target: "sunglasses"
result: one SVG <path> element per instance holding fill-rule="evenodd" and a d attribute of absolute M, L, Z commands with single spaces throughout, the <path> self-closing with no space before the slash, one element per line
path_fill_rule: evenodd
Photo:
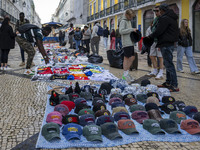
<path fill-rule="evenodd" d="M 159 12 L 159 10 L 152 10 L 155 12 Z"/>

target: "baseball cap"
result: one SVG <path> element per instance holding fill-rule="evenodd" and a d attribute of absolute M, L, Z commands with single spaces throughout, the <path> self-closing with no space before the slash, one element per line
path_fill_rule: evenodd
<path fill-rule="evenodd" d="M 82 134 L 82 129 L 80 125 L 74 123 L 70 123 L 68 124 L 63 126 L 62 131 L 62 133 L 64 136 L 68 141 L 74 139 L 79 139 L 79 141 L 81 137 L 80 137 Z"/>
<path fill-rule="evenodd" d="M 81 91 L 86 92 L 94 93 L 93 92 L 93 90 L 90 85 L 84 85 L 81 89 Z"/>
<path fill-rule="evenodd" d="M 60 94 L 59 97 L 59 103 L 61 103 L 63 101 L 69 101 L 69 96 L 68 95 Z"/>
<path fill-rule="evenodd" d="M 126 100 L 124 99 L 129 99 L 134 98 L 136 97 L 132 94 L 130 92 L 129 94 L 125 94 L 123 97 L 124 102 Z"/>
<path fill-rule="evenodd" d="M 44 135 L 44 137 L 47 141 L 51 141 L 52 139 L 56 138 L 60 139 L 60 128 L 58 124 L 52 122 L 50 123 L 45 124 L 42 128 L 42 132 L 41 133 L 43 137 Z"/>
<path fill-rule="evenodd" d="M 151 84 L 150 80 L 146 79 L 145 79 L 141 81 L 141 86 L 148 86 L 146 85 Z"/>
<path fill-rule="evenodd" d="M 114 94 L 121 94 L 121 91 L 123 91 L 119 88 L 112 88 L 111 91 L 111 95 Z"/>
<path fill-rule="evenodd" d="M 134 111 L 132 114 L 132 119 L 136 120 L 138 123 L 142 124 L 144 120 L 149 119 L 148 113 L 145 111 Z"/>
<path fill-rule="evenodd" d="M 61 104 L 63 104 L 68 107 L 69 111 L 70 112 L 73 108 L 74 110 L 75 104 L 75 103 L 71 101 L 62 101 Z"/>
<path fill-rule="evenodd" d="M 161 130 L 159 123 L 157 120 L 149 119 L 145 119 L 147 120 L 144 120 L 143 124 L 143 128 L 149 132 L 154 135 L 155 134 L 165 134 L 165 132 Z"/>
<path fill-rule="evenodd" d="M 86 115 L 81 115 L 80 118 L 80 122 L 79 120 L 80 124 L 80 125 L 85 126 L 86 125 L 95 124 L 95 119 L 94 115 L 90 114 L 84 114 Z"/>
<path fill-rule="evenodd" d="M 161 107 L 161 111 L 162 109 L 165 113 L 170 114 L 170 112 L 176 111 L 176 107 L 172 104 L 168 103 L 163 104 Z"/>
<path fill-rule="evenodd" d="M 158 93 L 154 92 L 149 92 L 148 94 L 147 92 L 147 97 L 153 96 L 157 98 L 159 101 L 159 97 Z"/>
<path fill-rule="evenodd" d="M 177 110 L 179 111 L 183 111 L 183 110 L 186 106 L 184 102 L 182 101 L 176 101 L 173 103 Z"/>
<path fill-rule="evenodd" d="M 152 109 L 156 109 L 159 110 L 159 106 L 158 108 L 157 104 L 153 103 L 149 103 L 145 104 L 145 108 L 147 112 L 148 111 Z"/>
<path fill-rule="evenodd" d="M 92 94 L 89 92 L 81 92 L 80 95 L 80 97 L 85 98 L 87 100 L 92 100 Z"/>
<path fill-rule="evenodd" d="M 62 114 L 60 112 L 54 111 L 52 112 L 47 115 L 46 122 L 48 123 L 53 122 L 58 124 L 62 126 Z"/>
<path fill-rule="evenodd" d="M 74 114 L 68 114 L 70 115 L 63 116 L 62 123 L 65 124 L 71 123 L 75 123 L 79 124 L 79 119 L 78 115 Z"/>
<path fill-rule="evenodd" d="M 116 102 L 112 103 L 111 107 L 112 109 L 118 107 L 125 107 L 125 104 L 122 102 Z"/>
<path fill-rule="evenodd" d="M 186 120 L 187 118 L 186 119 L 186 114 L 184 112 L 180 111 L 172 111 L 174 112 L 170 112 L 170 117 L 169 118 L 173 120 L 177 123 L 178 123 L 179 125 L 182 120 Z"/>
<path fill-rule="evenodd" d="M 129 108 L 130 112 L 139 111 L 145 111 L 145 107 L 141 105 L 135 104 L 137 105 L 131 105 Z"/>
<path fill-rule="evenodd" d="M 194 106 L 186 106 L 183 110 L 187 116 L 188 115 L 190 117 L 194 117 L 192 116 L 198 112 L 198 111 L 196 107 Z"/>
<path fill-rule="evenodd" d="M 51 95 L 49 99 L 49 103 L 51 106 L 55 106 L 55 105 L 59 104 L 59 94 L 53 90 L 51 93 Z"/>
<path fill-rule="evenodd" d="M 171 96 L 163 96 L 162 99 L 162 103 L 174 103 L 175 102 L 175 98 Z"/>
<path fill-rule="evenodd" d="M 85 109 L 81 109 L 78 113 L 79 116 L 86 114 L 90 114 L 94 115 L 94 113 L 91 109 L 87 108 Z"/>
<path fill-rule="evenodd" d="M 97 110 L 99 111 L 95 112 L 95 118 L 99 117 L 103 115 L 110 115 L 110 112 L 107 110 Z"/>
<path fill-rule="evenodd" d="M 169 5 L 165 3 L 164 3 L 160 5 L 159 8 L 160 10 L 167 11 L 169 9 Z"/>
<path fill-rule="evenodd" d="M 136 94 L 136 99 L 141 102 L 144 103 L 146 103 L 147 98 L 148 98 L 146 94 L 138 94 L 137 96 Z"/>
<path fill-rule="evenodd" d="M 96 123 L 96 124 L 100 126 L 101 125 L 108 122 L 114 122 L 114 118 L 111 116 L 107 115 L 103 115 L 99 117 L 98 116 Z"/>
<path fill-rule="evenodd" d="M 152 109 L 148 111 L 148 115 L 150 119 L 153 119 L 159 121 L 164 118 L 161 117 L 160 111 L 156 109 Z"/>
<path fill-rule="evenodd" d="M 161 129 L 165 130 L 166 132 L 170 134 L 177 133 L 182 133 L 178 130 L 178 126 L 174 120 L 170 119 L 163 119 L 159 121 Z"/>
<path fill-rule="evenodd" d="M 79 97 L 81 98 L 78 98 L 74 100 L 74 101 L 76 107 L 79 103 L 87 104 L 87 102 L 85 98 Z"/>
<path fill-rule="evenodd" d="M 117 98 L 121 98 L 119 99 L 123 100 L 123 96 L 120 94 L 111 94 L 110 99 L 116 97 Z"/>
<path fill-rule="evenodd" d="M 67 106 L 63 104 L 59 104 L 55 106 L 54 111 L 57 111 L 61 113 L 63 115 L 61 116 L 66 116 L 69 112 L 69 110 Z"/>
<path fill-rule="evenodd" d="M 136 104 L 137 104 L 137 100 L 134 98 L 127 98 L 124 100 L 126 105 L 130 106 Z"/>
<path fill-rule="evenodd" d="M 114 109 L 113 107 L 112 114 L 113 115 L 118 112 L 127 112 L 128 114 L 128 110 L 124 107 L 115 107 Z"/>
<path fill-rule="evenodd" d="M 106 82 L 102 83 L 99 89 L 99 92 L 97 93 L 101 94 L 106 95 L 110 94 L 112 88 L 113 88 L 110 83 Z"/>
<path fill-rule="evenodd" d="M 193 119 L 199 122 L 200 122 L 200 112 L 198 112 L 194 114 Z"/>
<path fill-rule="evenodd" d="M 115 97 L 111 98 L 109 101 L 109 105 L 112 105 L 112 103 L 117 102 L 122 102 L 122 99 Z"/>
<path fill-rule="evenodd" d="M 100 142 L 104 141 L 102 139 L 102 134 L 101 127 L 94 124 L 95 125 L 88 125 L 83 128 L 83 136 L 85 136 L 88 141 L 102 141 Z"/>
<path fill-rule="evenodd" d="M 80 97 L 79 94 L 75 93 L 72 93 L 68 94 L 70 101 L 74 101 L 75 99 Z"/>
<path fill-rule="evenodd" d="M 125 120 L 123 119 L 130 119 L 130 115 L 126 112 L 118 112 L 114 114 L 114 120 L 117 121 L 121 120 L 121 119 Z"/>
<path fill-rule="evenodd" d="M 103 103 L 98 103 L 94 105 L 93 108 L 94 113 L 95 112 L 99 110 L 105 110 L 106 109 L 106 105 Z"/>
<path fill-rule="evenodd" d="M 118 123 L 118 129 L 125 133 L 125 134 L 129 135 L 135 133 L 139 133 L 136 129 L 136 127 L 133 121 L 129 119 L 122 119 L 124 120 L 119 120 Z"/>
<path fill-rule="evenodd" d="M 158 106 L 161 106 L 158 99 L 156 97 L 152 96 L 150 96 L 149 98 L 148 96 L 146 103 L 154 103 Z"/>
<path fill-rule="evenodd" d="M 136 43 L 140 41 L 142 36 L 140 31 L 138 30 L 135 31 L 137 32 L 133 31 L 135 32 L 131 32 L 130 37 L 132 41 L 132 42 Z"/>
<path fill-rule="evenodd" d="M 78 114 L 80 110 L 88 108 L 91 108 L 91 106 L 87 106 L 89 105 L 82 103 L 81 103 L 77 104 L 77 105 L 74 112 L 77 114 Z"/>
<path fill-rule="evenodd" d="M 99 97 L 95 97 L 93 100 L 92 105 L 94 105 L 98 103 L 105 103 L 105 100 L 103 98 Z"/>
<path fill-rule="evenodd" d="M 111 140 L 113 140 L 117 138 L 122 138 L 122 136 L 118 133 L 118 129 L 115 123 L 111 122 L 108 122 L 101 125 L 102 134 L 107 138 Z"/>
<path fill-rule="evenodd" d="M 188 133 L 193 135 L 194 134 L 199 134 L 200 132 L 199 122 L 195 120 L 189 119 L 181 121 L 181 126 L 180 124 L 181 129 L 185 130 L 187 133 L 188 131 Z"/>

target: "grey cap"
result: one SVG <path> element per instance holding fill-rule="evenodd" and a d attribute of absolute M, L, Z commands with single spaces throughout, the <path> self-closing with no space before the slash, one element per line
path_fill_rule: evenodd
<path fill-rule="evenodd" d="M 169 5 L 165 3 L 164 3 L 160 5 L 159 8 L 160 10 L 167 11 L 169 9 Z"/>

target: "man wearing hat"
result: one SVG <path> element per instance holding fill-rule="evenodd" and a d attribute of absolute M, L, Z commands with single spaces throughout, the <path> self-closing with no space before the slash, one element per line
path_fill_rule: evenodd
<path fill-rule="evenodd" d="M 156 47 L 160 49 L 163 57 L 165 68 L 166 66 L 166 82 L 165 82 L 161 85 L 157 86 L 160 87 L 164 87 L 169 89 L 171 93 L 172 92 L 177 92 L 179 91 L 177 77 L 175 67 L 173 63 L 173 54 L 175 42 L 179 41 L 178 40 L 178 26 L 177 21 L 178 17 L 174 12 L 174 11 L 168 8 L 170 7 L 166 4 L 162 4 L 159 6 L 159 10 L 161 15 L 158 22 L 157 26 L 154 32 L 147 37 L 150 39 L 158 38 L 156 39 L 158 39 Z"/>

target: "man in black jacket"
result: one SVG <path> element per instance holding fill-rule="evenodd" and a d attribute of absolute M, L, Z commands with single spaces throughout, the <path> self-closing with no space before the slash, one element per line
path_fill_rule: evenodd
<path fill-rule="evenodd" d="M 174 12 L 174 11 L 168 8 L 170 7 L 166 4 L 163 4 L 159 6 L 159 8 L 161 15 L 159 19 L 159 21 L 155 31 L 151 34 L 150 33 L 149 38 L 156 38 L 158 39 L 157 46 L 161 51 L 166 69 L 166 83 L 165 81 L 162 85 L 158 85 L 158 87 L 163 87 L 167 88 L 172 92 L 177 92 L 179 91 L 177 77 L 175 67 L 173 63 L 173 54 L 175 42 L 179 41 L 178 40 L 178 25 L 177 21 L 178 17 Z"/>

